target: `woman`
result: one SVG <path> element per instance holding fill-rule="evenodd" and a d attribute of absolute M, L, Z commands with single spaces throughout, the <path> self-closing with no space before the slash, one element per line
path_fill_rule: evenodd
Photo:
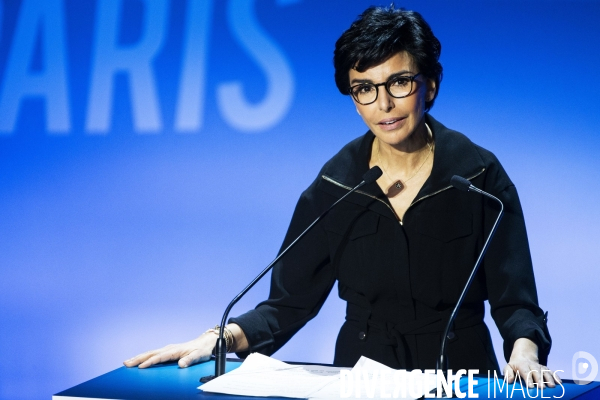
<path fill-rule="evenodd" d="M 348 302 L 346 319 L 337 339 L 334 365 L 353 366 L 361 354 L 395 368 L 434 369 L 444 324 L 458 298 L 499 209 L 482 196 L 468 195 L 451 187 L 450 178 L 455 174 L 471 180 L 474 185 L 499 197 L 505 204 L 506 213 L 455 323 L 448 346 L 450 369 L 500 370 L 484 320 L 484 300 L 490 301 L 492 315 L 504 339 L 504 353 L 508 363 L 504 371 L 511 383 L 518 371 L 522 377 L 529 375 L 535 382 L 555 386 L 554 377 L 545 366 L 551 343 L 544 315 L 538 304 L 524 221 L 515 187 L 494 155 L 455 131 L 448 129 L 428 114 L 438 93 L 443 71 L 439 60 L 441 45 L 419 13 L 389 8 L 368 8 L 337 41 L 334 54 L 335 78 L 339 91 L 350 97 L 370 131 L 347 145 L 324 166 L 316 179 L 300 198 L 282 248 L 286 247 L 307 225 L 358 182 L 367 170 L 377 165 L 385 172 L 377 181 L 350 195 L 289 252 L 273 270 L 270 298 L 248 313 L 228 321 L 229 350 L 244 356 L 251 352 L 274 353 L 317 313 L 337 280 L 340 297 Z M 217 332 L 211 329 L 192 341 L 144 353 L 125 362 L 125 366 L 147 367 L 156 363 L 177 360 L 182 368 L 207 359 L 213 350 Z"/>

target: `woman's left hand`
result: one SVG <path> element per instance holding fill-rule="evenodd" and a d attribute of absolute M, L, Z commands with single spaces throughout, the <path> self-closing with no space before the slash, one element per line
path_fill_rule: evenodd
<path fill-rule="evenodd" d="M 534 342 L 526 338 L 521 338 L 515 341 L 509 362 L 503 371 L 508 383 L 514 383 L 518 371 L 522 383 L 525 384 L 525 379 L 528 388 L 533 388 L 535 382 L 540 389 L 546 386 L 552 388 L 562 383 L 561 379 L 554 373 L 545 366 L 539 364 L 538 353 L 538 347 Z"/>

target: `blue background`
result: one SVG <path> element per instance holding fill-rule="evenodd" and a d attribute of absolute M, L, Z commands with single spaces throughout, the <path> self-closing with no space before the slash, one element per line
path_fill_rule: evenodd
<path fill-rule="evenodd" d="M 0 10 L 0 399 L 43 398 L 120 366 L 121 361 L 142 351 L 193 338 L 218 322 L 227 302 L 276 255 L 297 199 L 325 162 L 343 145 L 366 131 L 349 98 L 339 95 L 333 81 L 332 52 L 336 38 L 373 1 L 263 0 L 94 1 L 82 0 L 4 0 Z M 517 186 L 525 212 L 541 307 L 548 311 L 554 344 L 548 367 L 563 370 L 562 377 L 576 377 L 571 358 L 578 350 L 600 356 L 597 270 L 600 217 L 599 104 L 600 4 L 590 1 L 398 1 L 397 5 L 421 12 L 443 44 L 444 80 L 431 115 L 497 154 Z M 287 361 L 332 362 L 335 337 L 344 317 L 344 307 L 334 290 L 320 314 L 274 356 Z M 232 311 L 235 315 L 252 307 L 269 293 L 264 281 Z M 233 81 L 242 85 L 241 97 L 219 95 Z M 501 341 L 492 322 L 488 319 L 502 366 Z"/>

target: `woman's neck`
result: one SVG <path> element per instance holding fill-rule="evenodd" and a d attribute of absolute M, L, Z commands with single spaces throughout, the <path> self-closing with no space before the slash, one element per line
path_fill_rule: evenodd
<path fill-rule="evenodd" d="M 419 167 L 426 155 L 426 151 L 431 149 L 432 136 L 429 129 L 423 121 L 415 132 L 411 136 L 401 143 L 394 145 L 388 144 L 376 138 L 373 146 L 375 154 L 373 154 L 378 163 L 381 163 L 388 173 L 398 174 L 403 175 Z"/>

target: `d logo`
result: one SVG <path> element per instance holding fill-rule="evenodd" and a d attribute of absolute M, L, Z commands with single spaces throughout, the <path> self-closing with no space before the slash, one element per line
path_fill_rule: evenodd
<path fill-rule="evenodd" d="M 583 351 L 579 351 L 574 354 L 572 360 L 572 368 L 573 380 L 576 384 L 581 385 L 586 385 L 593 381 L 596 377 L 598 373 L 598 363 L 594 356 L 587 352 Z"/>

